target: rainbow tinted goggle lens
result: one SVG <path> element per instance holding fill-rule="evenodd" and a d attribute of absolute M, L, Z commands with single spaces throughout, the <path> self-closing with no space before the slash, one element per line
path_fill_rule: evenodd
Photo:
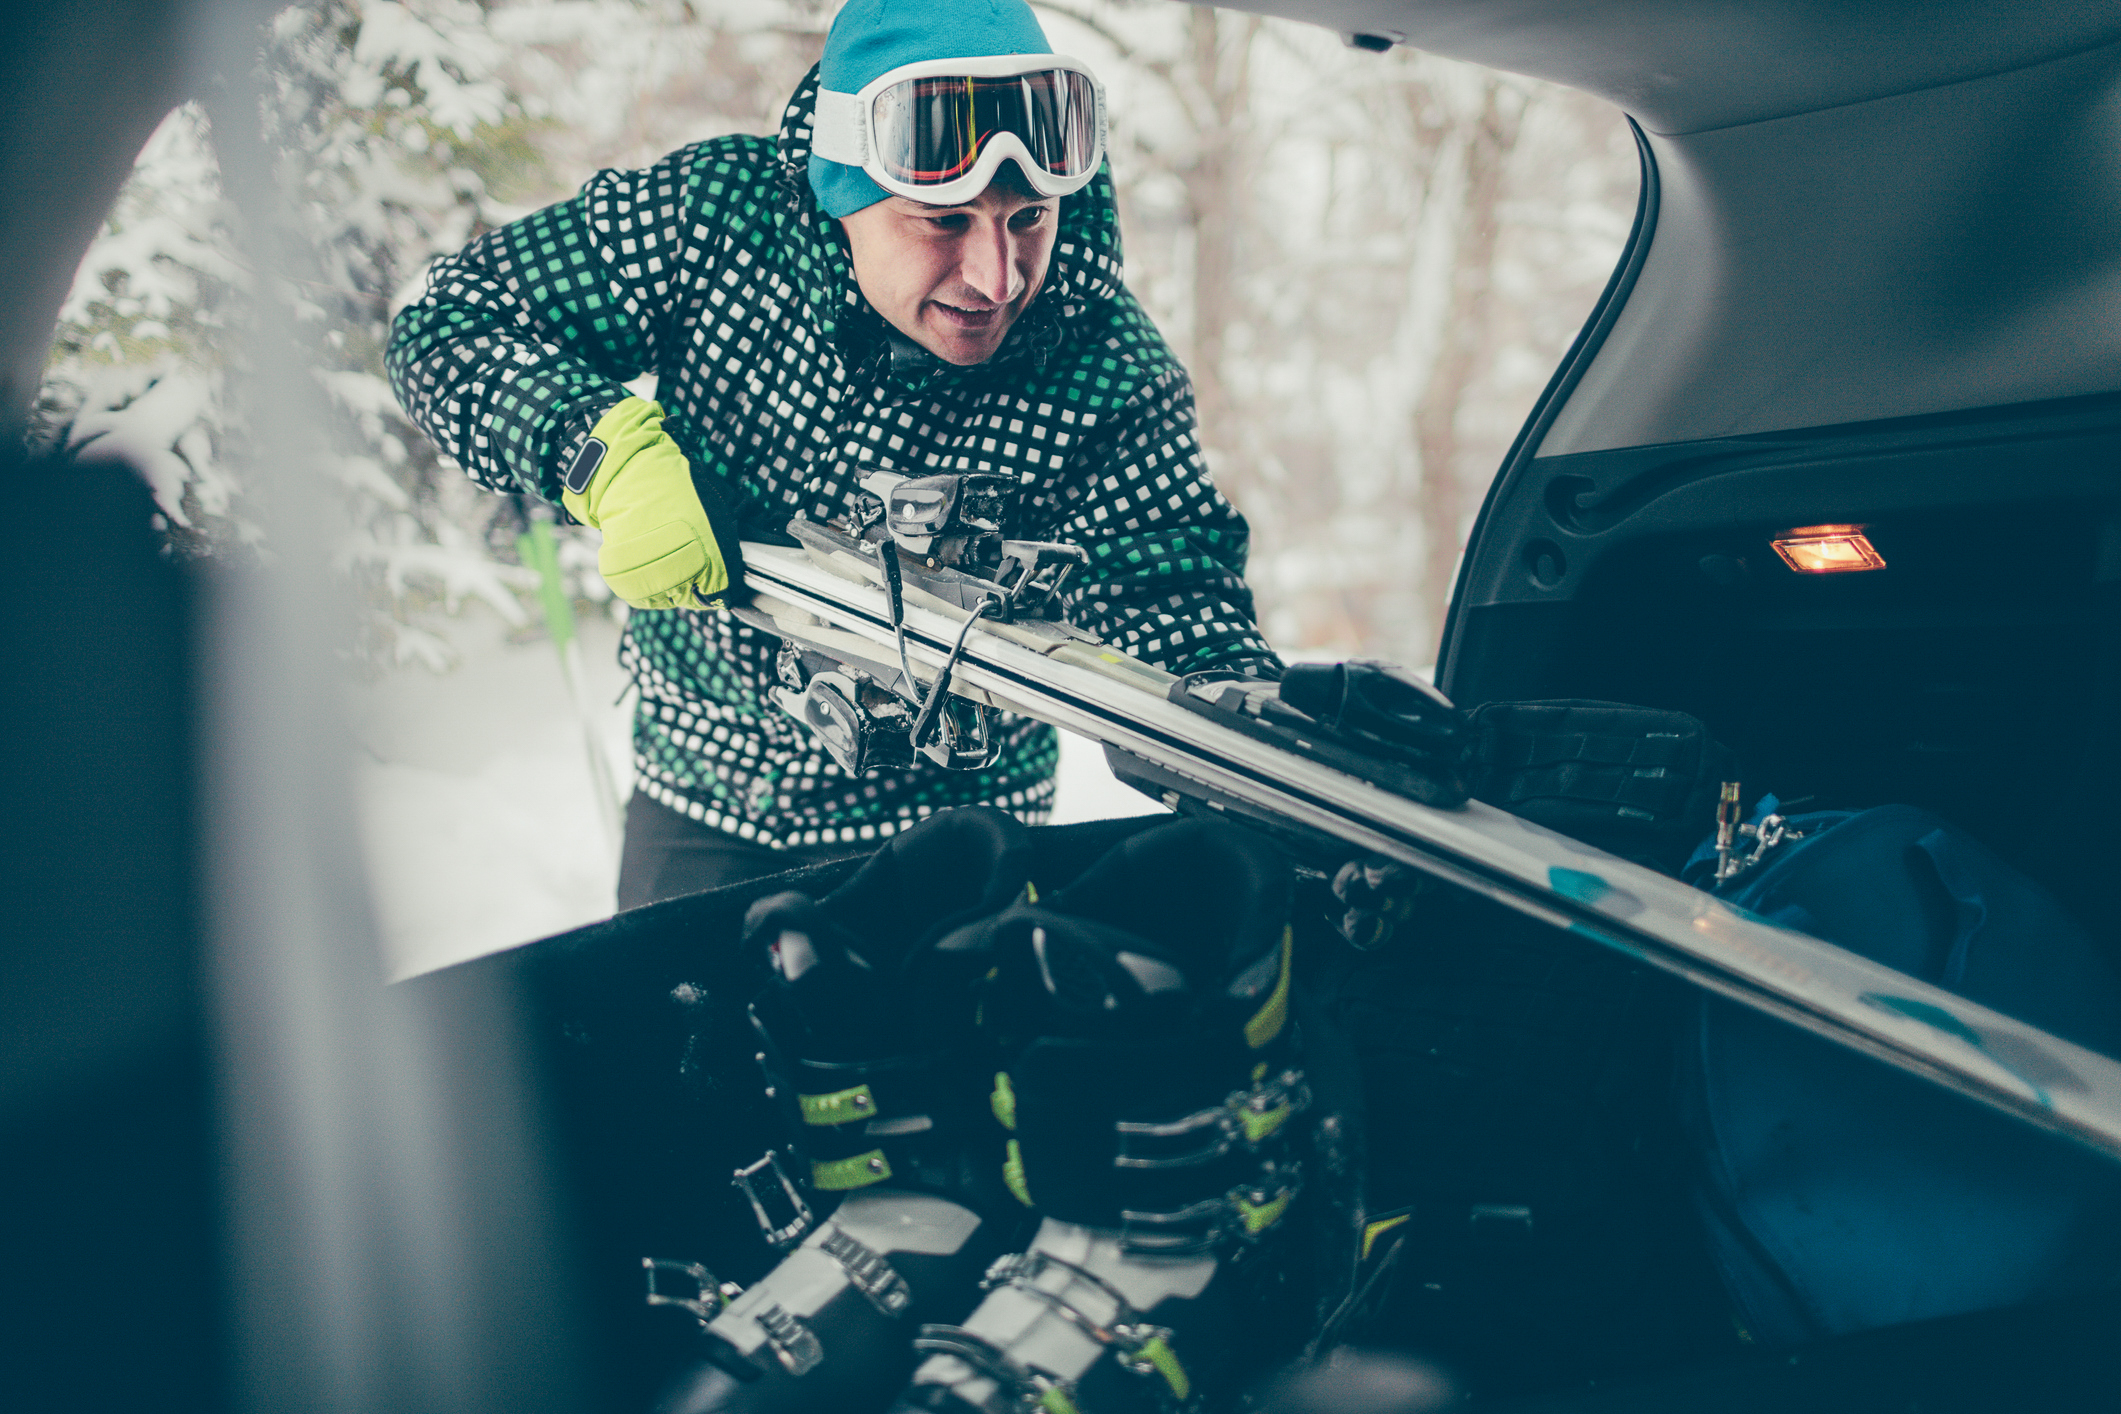
<path fill-rule="evenodd" d="M 1004 161 L 1015 161 L 1029 183 L 1042 197 L 1066 196 L 1088 183 L 1103 161 L 1106 132 L 1103 90 L 1081 62 L 1055 55 L 1016 55 L 984 58 L 927 61 L 890 70 L 855 94 L 819 91 L 812 148 L 818 157 L 863 169 L 885 191 L 929 204 L 950 205 L 970 200 L 984 190 Z"/>

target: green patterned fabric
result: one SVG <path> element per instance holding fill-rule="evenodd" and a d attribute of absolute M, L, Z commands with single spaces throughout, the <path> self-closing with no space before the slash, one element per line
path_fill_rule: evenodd
<path fill-rule="evenodd" d="M 1120 243 L 1108 174 L 1063 203 L 1052 265 L 1041 293 L 987 364 L 956 369 L 897 337 L 858 295 L 837 226 L 819 210 L 806 177 L 815 70 L 789 104 L 778 140 L 732 136 L 692 145 L 639 172 L 601 171 L 577 197 L 490 232 L 432 268 L 424 295 L 397 317 L 387 360 L 394 388 L 414 420 L 481 485 L 558 502 L 563 471 L 599 416 L 629 395 L 622 382 L 653 371 L 668 433 L 756 527 L 844 515 L 866 473 L 1005 472 L 1021 485 L 1003 526 L 1010 537 L 1079 542 L 1091 563 L 1066 600 L 1070 620 L 1119 648 L 1173 671 L 1273 668 L 1243 577 L 1248 528 L 1214 487 L 1200 458 L 1190 379 L 1120 279 Z M 1010 719 L 998 762 L 980 773 L 929 767 L 849 777 L 766 696 L 779 643 L 718 611 L 660 610 L 633 615 L 620 654 L 641 689 L 634 734 L 638 790 L 706 825 L 773 847 L 876 841 L 941 808 L 986 802 L 1037 824 L 1050 808 L 1058 746 L 1049 727 Z"/>

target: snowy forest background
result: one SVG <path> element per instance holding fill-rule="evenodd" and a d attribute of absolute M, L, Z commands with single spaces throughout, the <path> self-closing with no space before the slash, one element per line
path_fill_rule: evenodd
<path fill-rule="evenodd" d="M 1270 638 L 1284 650 L 1429 662 L 1462 540 L 1502 454 L 1616 262 L 1636 201 L 1633 145 L 1616 110 L 1569 90 L 1401 49 L 1373 55 L 1312 27 L 1153 0 L 1033 0 L 1057 50 L 1089 60 L 1108 84 L 1129 281 L 1192 370 L 1212 471 L 1255 528 L 1251 576 Z M 482 231 L 568 194 L 600 167 L 641 165 L 688 141 L 773 127 L 784 99 L 821 49 L 830 0 L 315 0 L 280 13 L 269 34 L 267 138 L 285 159 L 309 260 L 296 307 L 317 337 L 344 531 L 337 561 L 362 606 L 347 658 L 368 681 L 368 719 L 413 723 L 451 700 L 450 679 L 489 670 L 494 645 L 539 637 L 536 580 L 514 549 L 527 508 L 476 490 L 403 419 L 381 374 L 388 322 L 432 260 Z M 176 552 L 207 557 L 271 553 L 246 503 L 235 337 L 252 277 L 223 197 L 203 114 L 187 106 L 160 125 L 86 260 L 64 308 L 31 430 L 42 441 L 119 452 L 148 472 Z M 593 531 L 562 530 L 561 562 L 598 654 L 623 614 L 595 575 Z M 530 809 L 541 790 L 522 781 L 483 803 L 448 785 L 412 792 L 392 808 L 407 821 L 450 804 L 490 843 L 493 812 Z M 495 944 L 575 920 L 485 913 Z M 608 851 L 585 887 L 608 907 Z"/>

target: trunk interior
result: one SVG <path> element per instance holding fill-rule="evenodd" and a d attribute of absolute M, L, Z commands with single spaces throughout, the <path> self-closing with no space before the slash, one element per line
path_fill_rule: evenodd
<path fill-rule="evenodd" d="M 1929 808 L 1965 828 L 2054 891 L 2111 949 L 2121 944 L 2103 887 L 2116 837 L 2116 694 L 2121 684 L 2121 397 L 2098 397 L 1749 438 L 1534 459 L 1500 485 L 1473 540 L 1441 683 L 1462 706 L 1494 700 L 1579 697 L 1675 708 L 1698 716 L 1739 755 L 1749 801 L 1764 790 L 1813 810 L 1904 802 Z M 1865 573 L 1797 574 L 1769 545 L 1780 533 L 1818 524 L 1861 524 L 1885 566 Z"/>

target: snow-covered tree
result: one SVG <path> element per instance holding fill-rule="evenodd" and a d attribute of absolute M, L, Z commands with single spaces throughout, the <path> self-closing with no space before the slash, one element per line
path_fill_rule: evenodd
<path fill-rule="evenodd" d="M 350 528 L 341 559 L 371 605 L 362 646 L 371 653 L 441 660 L 438 641 L 412 624 L 422 606 L 477 597 L 518 619 L 521 572 L 496 563 L 481 542 L 471 501 L 401 416 L 381 374 L 381 351 L 392 295 L 437 250 L 460 244 L 489 216 L 485 169 L 521 145 L 530 114 L 497 72 L 506 52 L 469 0 L 417 0 L 410 4 L 326 0 L 281 12 L 260 37 L 272 89 L 262 120 L 269 143 L 284 156 L 305 274 L 288 292 L 319 356 L 317 375 L 332 412 L 329 469 L 342 489 Z M 38 430 L 89 455 L 119 453 L 148 471 L 174 547 L 189 554 L 228 553 L 259 539 L 243 503 L 244 430 L 231 395 L 245 307 L 259 280 L 223 201 L 208 123 L 197 106 L 184 106 L 160 125 L 80 271 L 62 315 L 38 410 Z"/>
<path fill-rule="evenodd" d="M 238 509 L 238 485 L 216 458 L 231 433 L 220 414 L 225 369 L 218 354 L 233 293 L 246 279 L 230 243 L 215 163 L 201 112 L 189 105 L 170 114 L 151 136 L 64 304 L 32 427 L 48 436 L 55 430 L 129 460 L 148 476 L 173 539 L 188 547 L 253 540 L 257 532 Z"/>

